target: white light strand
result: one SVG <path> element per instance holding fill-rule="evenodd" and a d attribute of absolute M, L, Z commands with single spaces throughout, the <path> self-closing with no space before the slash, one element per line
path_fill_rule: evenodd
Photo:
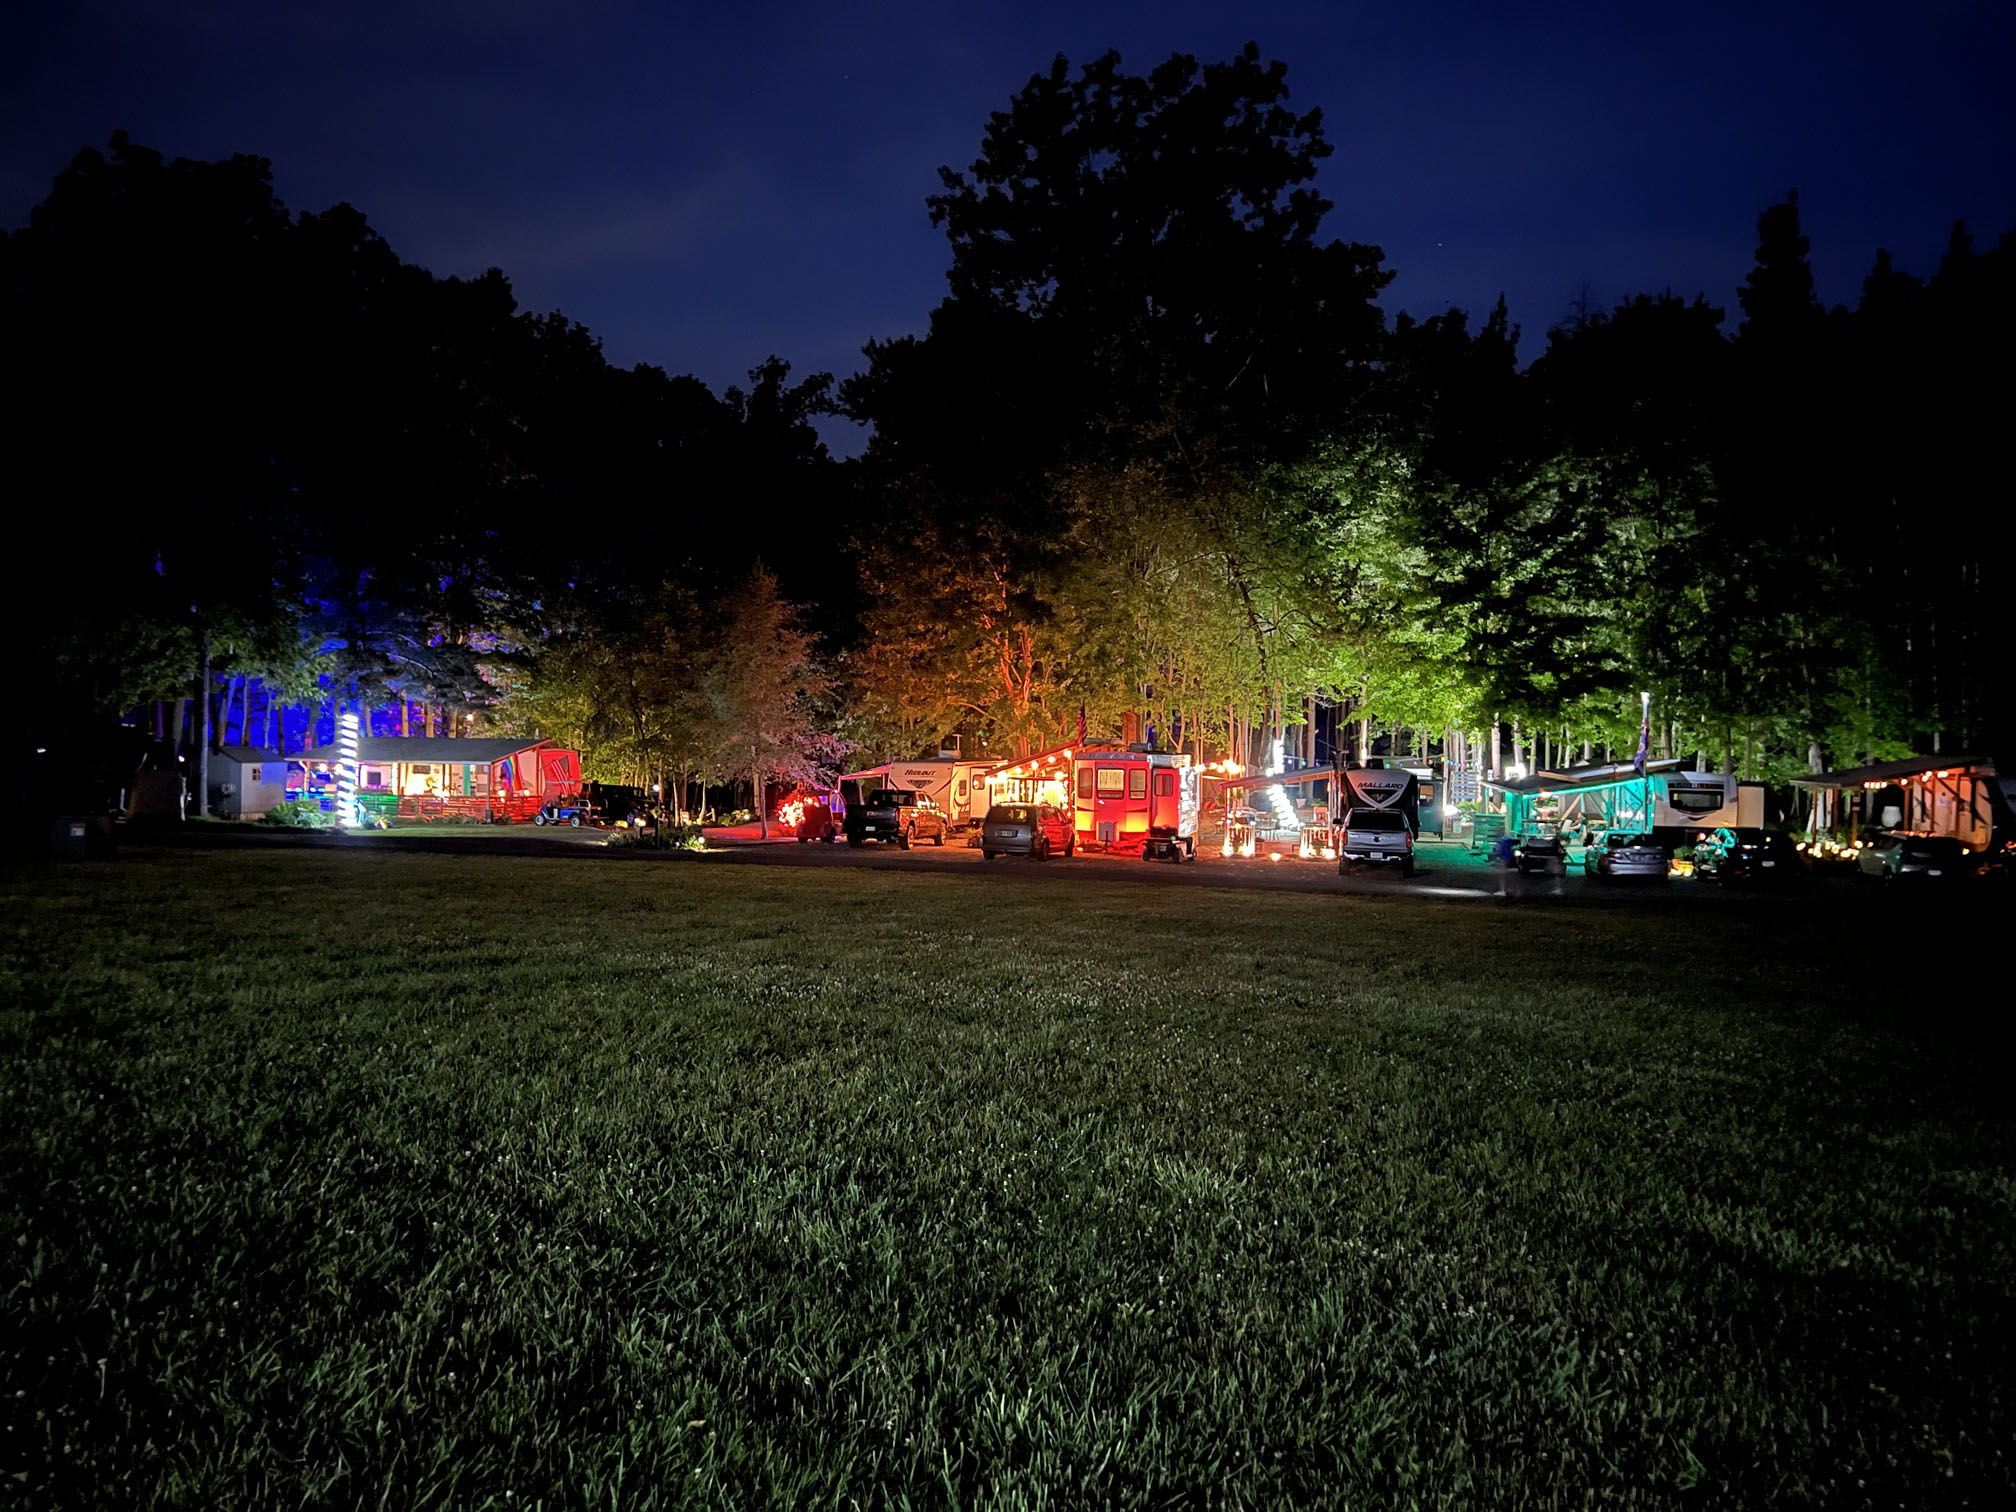
<path fill-rule="evenodd" d="M 343 713 L 338 720 L 338 757 L 336 823 L 339 828 L 350 828 L 356 821 L 356 799 L 359 722 L 355 713 Z"/>
<path fill-rule="evenodd" d="M 1279 828 L 1300 831 L 1301 824 L 1287 795 L 1284 785 L 1276 784 L 1268 788 L 1269 797 Z M 1285 766 L 1284 741 L 1277 739 L 1273 744 L 1269 775 L 1283 775 Z"/>

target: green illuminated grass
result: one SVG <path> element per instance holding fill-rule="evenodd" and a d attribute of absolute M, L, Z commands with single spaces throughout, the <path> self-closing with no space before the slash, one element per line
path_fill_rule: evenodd
<path fill-rule="evenodd" d="M 237 854 L 173 851 L 12 875 L 5 889 L 0 1098 L 0 1486 L 28 1505 L 489 1506 L 1803 1506 L 2008 1504 L 2014 1494 L 2016 1139 L 1999 1105 L 2001 1064 L 1869 968 L 1868 919 L 1638 906 L 1585 910 L 1171 889 L 1044 876 L 917 876 L 579 855 L 548 860 L 258 848 Z"/>

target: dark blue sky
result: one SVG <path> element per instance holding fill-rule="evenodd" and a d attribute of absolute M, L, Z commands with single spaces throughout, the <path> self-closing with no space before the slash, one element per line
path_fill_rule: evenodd
<path fill-rule="evenodd" d="M 266 155 L 291 208 L 357 204 L 403 258 L 445 274 L 504 268 L 525 308 L 558 309 L 593 328 L 616 363 L 647 361 L 724 386 L 773 351 L 804 372 L 854 370 L 863 341 L 920 330 L 942 291 L 948 249 L 922 207 L 940 165 L 972 161 L 987 117 L 1059 50 L 1078 64 L 1113 46 L 1136 72 L 1177 51 L 1224 58 L 1250 38 L 1287 64 L 1295 104 L 1322 106 L 1335 155 L 1322 168 L 1331 235 L 1380 244 L 1396 274 L 1385 307 L 1427 315 L 1455 305 L 1481 313 L 1504 291 L 1531 357 L 1583 285 L 1600 304 L 1664 288 L 1728 304 L 1750 265 L 1756 212 L 1797 185 L 1823 299 L 1851 302 L 1879 244 L 1913 272 L 1932 272 L 1953 220 L 1964 217 L 1983 245 L 2016 225 L 2016 6 L 1979 3 L 1640 6 L 1419 3 L 1083 4 L 763 3 L 706 7 L 487 0 L 292 5 L 221 0 L 73 0 L 36 6 L 0 29 L 0 222 L 18 227 L 70 155 L 120 129 L 172 156 Z"/>

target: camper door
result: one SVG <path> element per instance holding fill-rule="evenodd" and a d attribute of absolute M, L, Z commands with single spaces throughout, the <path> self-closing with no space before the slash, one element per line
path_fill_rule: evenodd
<path fill-rule="evenodd" d="M 1150 769 L 1146 762 L 1094 757 L 1088 757 L 1076 763 L 1074 823 L 1082 842 L 1108 846 L 1141 841 L 1147 831 Z"/>

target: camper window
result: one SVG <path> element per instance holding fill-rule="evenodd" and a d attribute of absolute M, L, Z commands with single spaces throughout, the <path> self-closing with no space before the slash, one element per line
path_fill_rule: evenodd
<path fill-rule="evenodd" d="M 1090 800 L 1094 797 L 1095 785 L 1095 771 L 1090 767 L 1082 767 L 1078 773 L 1078 798 L 1085 800 Z"/>
<path fill-rule="evenodd" d="M 1147 794 L 1147 772 L 1145 768 L 1136 767 L 1130 770 L 1128 777 L 1128 795 L 1130 799 L 1144 799 Z"/>
<path fill-rule="evenodd" d="M 1154 782 L 1154 791 L 1156 796 L 1161 797 L 1173 796 L 1175 792 L 1175 774 L 1171 771 L 1163 770 L 1155 773 Z"/>
<path fill-rule="evenodd" d="M 1115 767 L 1100 767 L 1097 773 L 1098 793 L 1118 795 L 1125 790 L 1126 774 L 1124 769 Z"/>

